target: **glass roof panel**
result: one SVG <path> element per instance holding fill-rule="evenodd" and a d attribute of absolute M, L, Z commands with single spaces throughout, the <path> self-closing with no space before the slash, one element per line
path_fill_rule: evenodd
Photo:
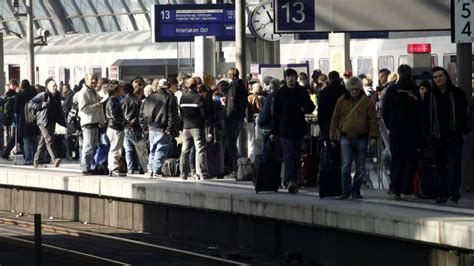
<path fill-rule="evenodd" d="M 42 0 L 35 0 L 37 1 L 33 1 L 33 13 L 34 17 L 43 17 L 48 16 L 48 15 L 44 9 L 40 2 Z"/>
<path fill-rule="evenodd" d="M 105 1 L 103 0 L 93 0 L 92 2 L 97 10 L 98 13 L 101 14 L 110 14 L 110 11 L 105 3 Z M 114 2 L 116 1 L 112 1 L 110 2 Z"/>
<path fill-rule="evenodd" d="M 103 22 L 105 30 L 105 31 L 110 32 L 114 32 L 118 31 L 118 30 L 112 17 L 113 16 L 101 16 L 101 18 Z"/>
<path fill-rule="evenodd" d="M 92 32 L 102 32 L 97 19 L 96 17 L 86 17 L 84 18 L 91 33 Z"/>
<path fill-rule="evenodd" d="M 7 1 L 0 1 L 0 10 L 1 14 L 5 19 L 12 18 L 13 18 L 13 15 L 9 6 L 7 3 Z"/>
<path fill-rule="evenodd" d="M 136 21 L 137 26 L 139 30 L 150 30 L 150 27 L 147 20 L 145 15 L 143 14 L 135 14 L 134 17 Z"/>
<path fill-rule="evenodd" d="M 79 9 L 81 10 L 83 16 L 84 15 L 95 15 L 95 14 L 91 8 L 87 0 L 76 0 L 76 3 Z"/>
<path fill-rule="evenodd" d="M 117 15 L 118 22 L 123 32 L 124 31 L 133 31 L 134 29 L 129 17 L 126 15 Z"/>
<path fill-rule="evenodd" d="M 132 0 L 130 1 L 126 1 L 130 10 L 133 12 L 134 11 L 143 11 L 141 7 L 139 1 L 141 0 Z"/>
<path fill-rule="evenodd" d="M 77 12 L 72 1 L 70 0 L 62 0 L 61 2 L 64 8 L 69 16 L 73 16 L 77 15 Z"/>
<path fill-rule="evenodd" d="M 80 18 L 73 18 L 71 19 L 75 29 L 79 32 L 85 33 L 86 31 L 84 27 L 84 25 L 81 20 Z"/>

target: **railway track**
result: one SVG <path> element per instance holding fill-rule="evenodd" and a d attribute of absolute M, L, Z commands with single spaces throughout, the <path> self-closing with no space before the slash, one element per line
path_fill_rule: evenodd
<path fill-rule="evenodd" d="M 70 227 L 43 222 L 42 227 L 43 236 L 42 239 L 42 246 L 45 251 L 81 259 L 95 264 L 106 265 L 164 265 L 168 264 L 179 265 L 246 265 L 244 263 L 190 251 L 155 244 L 119 236 L 93 232 Z M 30 221 L 18 218 L 0 217 L 0 237 L 8 241 L 12 241 L 21 245 L 34 245 L 33 233 L 34 223 Z"/>

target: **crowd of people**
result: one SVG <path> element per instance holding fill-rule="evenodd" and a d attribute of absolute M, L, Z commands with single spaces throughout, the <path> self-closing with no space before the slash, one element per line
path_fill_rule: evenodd
<path fill-rule="evenodd" d="M 417 85 L 412 78 L 411 69 L 408 65 L 401 65 L 395 74 L 386 69 L 379 70 L 378 85 L 374 90 L 372 79 L 363 75 L 358 77 L 347 71 L 342 78 L 336 70 L 325 74 L 316 69 L 310 79 L 306 74 L 287 69 L 283 80 L 265 76 L 262 82 L 242 79 L 237 68 L 229 68 L 226 80 L 219 80 L 212 88 L 203 83 L 201 78 L 181 73 L 175 78 L 148 80 L 138 77 L 127 83 L 101 78 L 89 73 L 72 89 L 68 84 L 58 83 L 52 78 L 47 79 L 43 86 L 32 87 L 26 79 L 19 84 L 15 78 L 9 81 L 7 93 L 0 99 L 0 121 L 5 128 L 7 143 L 3 144 L 4 136 L 0 137 L 3 158 L 8 160 L 12 153 L 22 150 L 25 165 L 40 167 L 52 162 L 57 168 L 61 163 L 60 149 L 55 140 L 56 124 L 66 127 L 66 134 L 62 140 L 67 159 L 77 158 L 74 154 L 80 154 L 80 167 L 84 176 L 107 173 L 112 176 L 124 176 L 128 174 L 145 174 L 150 177 L 162 177 L 166 159 L 170 157 L 179 158 L 179 172 L 182 179 L 206 179 L 215 177 L 208 165 L 220 162 L 209 162 L 207 147 L 213 143 L 223 143 L 222 174 L 236 178 L 238 170 L 239 149 L 237 143 L 241 130 L 247 122 L 248 140 L 248 156 L 253 163 L 257 155 L 264 153 L 264 142 L 277 139 L 282 148 L 285 176 L 283 184 L 292 193 L 298 193 L 298 177 L 301 173 L 301 148 L 310 123 L 305 114 L 316 114 L 320 133 L 318 140 L 334 147 L 341 147 L 341 199 L 363 198 L 360 189 L 366 174 L 365 164 L 368 150 L 378 142 L 380 123 L 390 132 L 389 152 L 391 156 L 390 189 L 396 200 L 414 193 L 413 181 L 420 155 L 429 150 L 433 157 L 437 203 L 456 202 L 460 199 L 461 169 L 461 155 L 463 139 L 472 124 L 474 105 L 469 106 L 464 93 L 452 83 L 446 70 L 440 67 L 432 68 L 432 81 L 425 80 Z M 355 175 L 352 179 L 352 163 L 355 163 Z"/>

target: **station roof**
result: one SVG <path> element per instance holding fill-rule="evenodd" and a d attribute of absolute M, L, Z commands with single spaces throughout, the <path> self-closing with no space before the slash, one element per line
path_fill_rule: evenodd
<path fill-rule="evenodd" d="M 123 32 L 136 31 L 145 31 L 151 29 L 151 18 L 150 9 L 152 4 L 175 4 L 182 1 L 177 0 L 173 1 L 167 0 L 33 0 L 34 32 L 39 28 L 48 29 L 52 35 L 65 35 L 79 33 Z M 13 0 L 0 0 L 0 27 L 6 36 L 16 36 L 20 38 L 26 35 L 26 17 L 22 16 L 18 17 L 14 16 L 14 11 Z M 19 0 L 19 13 L 26 13 L 25 0 Z M 195 2 L 193 1 L 183 1 L 186 2 Z"/>

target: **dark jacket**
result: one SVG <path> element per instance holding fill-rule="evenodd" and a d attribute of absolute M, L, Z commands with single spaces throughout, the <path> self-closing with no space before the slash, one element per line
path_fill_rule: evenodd
<path fill-rule="evenodd" d="M 108 123 L 107 123 L 109 128 L 120 131 L 123 131 L 127 122 L 122 109 L 122 106 L 118 97 L 112 96 L 108 98 L 106 105 L 106 118 Z"/>
<path fill-rule="evenodd" d="M 74 92 L 70 90 L 69 94 L 65 95 L 64 96 L 61 92 L 61 101 L 63 114 L 66 119 L 72 107 L 73 103 Z"/>
<path fill-rule="evenodd" d="M 259 114 L 258 119 L 258 126 L 262 129 L 267 129 L 267 130 L 271 129 L 272 125 L 272 111 L 273 113 L 272 103 L 275 93 L 276 92 L 271 92 L 266 98 L 265 102 L 261 111 Z"/>
<path fill-rule="evenodd" d="M 53 96 L 47 91 L 38 94 L 33 98 L 29 102 L 30 108 L 36 110 L 37 118 L 37 125 L 46 127 L 49 123 L 57 123 L 64 127 L 66 127 L 65 119 L 62 110 L 61 104 L 60 93 L 58 92 Z M 46 101 L 48 102 L 47 107 L 42 107 L 42 103 Z"/>
<path fill-rule="evenodd" d="M 177 106 L 175 97 L 171 94 L 162 89 L 161 89 L 147 97 L 141 106 L 140 113 L 140 125 L 144 131 L 151 130 L 155 130 L 162 129 L 171 133 L 176 130 L 177 114 Z"/>
<path fill-rule="evenodd" d="M 309 95 L 305 89 L 299 85 L 297 83 L 295 88 L 291 89 L 285 85 L 276 92 L 273 100 L 274 102 L 273 120 L 271 134 L 278 135 L 281 137 L 296 140 L 303 137 L 306 133 L 307 124 L 304 115 L 312 112 L 315 108 L 315 106 L 311 100 Z"/>
<path fill-rule="evenodd" d="M 13 122 L 14 112 L 14 100 L 17 94 L 16 91 L 12 90 L 8 90 L 5 94 L 4 99 L 4 125 L 7 126 L 11 126 Z"/>
<path fill-rule="evenodd" d="M 247 99 L 248 91 L 243 81 L 239 79 L 236 79 L 231 82 L 225 91 L 225 118 L 233 120 L 243 120 L 246 115 L 246 110 L 248 103 Z"/>
<path fill-rule="evenodd" d="M 474 98 L 471 99 L 471 100 L 469 109 L 467 118 L 468 128 L 469 132 L 473 132 L 474 130 Z"/>
<path fill-rule="evenodd" d="M 329 84 L 329 86 L 320 92 L 318 98 L 318 121 L 321 131 L 321 135 L 323 139 L 329 139 L 329 134 L 331 123 L 332 117 L 336 103 L 339 98 L 346 93 L 345 87 L 338 81 L 334 81 Z"/>
<path fill-rule="evenodd" d="M 20 137 L 27 136 L 35 136 L 39 135 L 39 130 L 37 125 L 33 125 L 26 123 L 25 118 L 25 109 L 24 111 L 25 106 L 30 100 L 36 96 L 36 91 L 33 87 L 29 87 L 24 89 L 24 91 L 19 94 L 15 97 L 14 110 L 15 114 L 17 114 L 19 122 L 18 134 Z"/>
<path fill-rule="evenodd" d="M 384 121 L 390 134 L 391 151 L 400 154 L 415 153 L 417 148 L 421 148 L 420 145 L 424 144 L 422 130 L 422 103 L 420 95 L 416 94 L 416 86 L 413 84 L 406 84 L 404 87 L 402 82 L 396 85 L 392 90 L 391 95 L 390 105 L 384 107 L 385 113 L 385 117 Z"/>
<path fill-rule="evenodd" d="M 197 128 L 204 128 L 207 116 L 206 108 L 210 108 L 209 107 L 204 100 L 196 91 L 190 90 L 182 96 L 179 106 L 181 115 L 183 118 L 184 125 L 184 129 Z"/>
<path fill-rule="evenodd" d="M 443 95 L 438 88 L 434 88 L 426 93 L 424 99 L 424 112 L 425 114 L 424 119 L 425 131 L 430 138 L 440 139 L 454 137 L 462 141 L 462 134 L 468 134 L 467 117 L 468 104 L 465 94 L 460 88 L 453 86 L 447 87 Z M 437 130 L 437 125 L 439 125 L 439 129 Z"/>
<path fill-rule="evenodd" d="M 142 103 L 140 99 L 138 99 L 134 94 L 128 93 L 124 98 L 122 103 L 122 107 L 125 117 L 128 122 L 128 127 L 129 127 L 133 130 L 141 130 L 139 118 L 140 114 L 140 108 Z"/>

